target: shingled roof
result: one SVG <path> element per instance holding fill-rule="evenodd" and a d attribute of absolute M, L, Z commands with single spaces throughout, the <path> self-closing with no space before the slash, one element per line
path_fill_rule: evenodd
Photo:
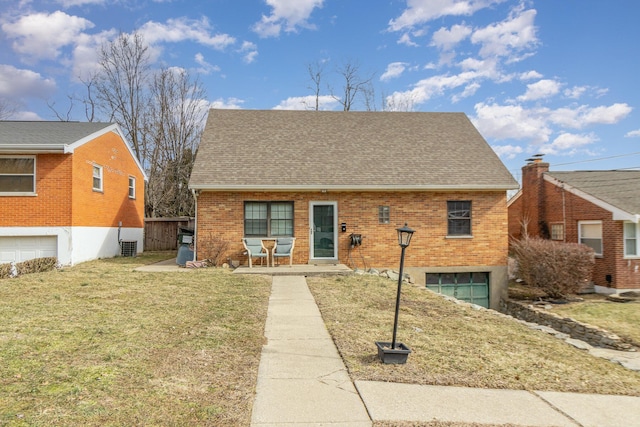
<path fill-rule="evenodd" d="M 107 131 L 107 128 L 116 127 L 112 123 L 78 122 L 45 121 L 0 121 L 0 152 L 8 152 L 15 153 L 19 152 L 28 153 L 59 152 L 65 153 L 72 152 L 74 147 L 87 140 L 95 138 L 95 134 Z"/>
<path fill-rule="evenodd" d="M 577 190 L 631 215 L 640 216 L 640 171 L 632 170 L 612 170 L 608 171 L 582 171 L 560 172 L 545 172 L 545 178 L 548 176 L 556 181 L 556 184 L 565 184 L 569 186 L 571 190 Z"/>
<path fill-rule="evenodd" d="M 464 113 L 349 112 L 288 111 L 284 110 L 214 110 L 210 111 L 190 180 L 190 189 L 243 190 L 255 189 L 288 190 L 353 189 L 357 190 L 412 189 L 439 190 L 451 189 L 502 190 L 517 188 L 517 183 Z"/>

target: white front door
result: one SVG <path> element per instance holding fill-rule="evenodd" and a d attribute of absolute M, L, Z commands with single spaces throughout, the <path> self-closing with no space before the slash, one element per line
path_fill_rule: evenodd
<path fill-rule="evenodd" d="M 337 202 L 310 202 L 310 259 L 323 260 L 337 260 L 338 256 L 337 249 Z"/>

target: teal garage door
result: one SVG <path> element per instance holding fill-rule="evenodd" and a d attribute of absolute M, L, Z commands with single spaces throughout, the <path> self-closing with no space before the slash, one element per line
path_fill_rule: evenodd
<path fill-rule="evenodd" d="M 485 272 L 467 272 L 463 273 L 426 273 L 426 287 L 438 293 L 487 308 L 489 308 L 489 273 Z"/>

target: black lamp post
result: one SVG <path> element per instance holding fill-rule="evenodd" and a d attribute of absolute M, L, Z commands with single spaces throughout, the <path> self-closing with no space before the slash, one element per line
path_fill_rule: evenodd
<path fill-rule="evenodd" d="M 397 229 L 399 246 L 401 247 L 401 255 L 397 293 L 395 311 L 393 334 L 391 349 L 396 349 L 396 339 L 399 309 L 402 281 L 403 283 L 403 271 L 404 265 L 405 249 L 409 246 L 414 230 L 408 227 L 406 223 L 403 227 Z"/>
<path fill-rule="evenodd" d="M 414 230 L 408 227 L 406 223 L 403 227 L 397 229 L 398 235 L 398 242 L 401 249 L 401 256 L 396 301 L 393 334 L 392 342 L 376 342 L 378 349 L 378 355 L 383 363 L 398 364 L 405 363 L 408 355 L 411 351 L 408 347 L 401 343 L 396 343 L 397 327 L 398 322 L 401 288 L 403 280 L 403 276 L 405 249 L 409 246 Z"/>

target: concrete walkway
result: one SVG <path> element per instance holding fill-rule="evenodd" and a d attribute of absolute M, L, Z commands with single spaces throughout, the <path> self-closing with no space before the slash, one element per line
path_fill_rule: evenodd
<path fill-rule="evenodd" d="M 364 381 L 352 383 L 334 344 L 326 329 L 318 308 L 302 276 L 274 276 L 265 329 L 267 343 L 263 348 L 258 375 L 257 390 L 252 416 L 252 427 L 286 426 L 371 426 L 374 421 L 403 421 L 416 423 L 433 421 L 539 427 L 640 427 L 640 397 L 599 395 L 534 391 L 500 390 L 431 386 Z"/>

